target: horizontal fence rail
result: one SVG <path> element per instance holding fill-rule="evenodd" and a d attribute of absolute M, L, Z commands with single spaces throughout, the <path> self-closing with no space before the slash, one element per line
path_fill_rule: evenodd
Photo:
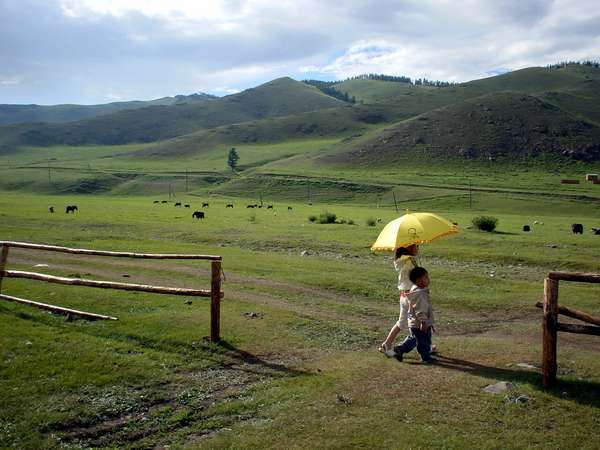
<path fill-rule="evenodd" d="M 537 307 L 543 308 L 542 331 L 543 329 L 542 344 L 543 348 L 542 365 L 543 385 L 548 388 L 554 385 L 556 381 L 557 365 L 557 337 L 558 331 L 581 334 L 594 335 L 600 336 L 600 317 L 570 308 L 558 305 L 559 281 L 583 282 L 592 283 L 600 283 L 600 274 L 560 272 L 551 272 L 544 281 L 544 301 L 536 303 Z M 561 314 L 593 325 L 586 325 L 566 323 L 559 323 L 557 318 Z"/>
<path fill-rule="evenodd" d="M 8 295 L 2 293 L 2 278 L 18 278 L 35 280 L 58 284 L 122 290 L 148 292 L 162 294 L 205 297 L 211 297 L 211 314 L 210 337 L 211 341 L 216 342 L 220 340 L 220 302 L 224 295 L 221 289 L 222 257 L 214 255 L 176 254 L 162 254 L 106 251 L 74 248 L 10 241 L 0 241 L 0 299 L 31 306 L 70 316 L 76 316 L 91 320 L 118 320 L 116 317 L 101 315 L 28 300 Z M 84 255 L 152 259 L 211 260 L 211 289 L 198 289 L 171 287 L 138 284 L 64 277 L 17 270 L 7 270 L 6 266 L 10 247 Z"/>
<path fill-rule="evenodd" d="M 3 294 L 0 294 L 0 299 L 31 306 L 50 311 L 56 313 L 79 316 L 91 320 L 119 320 L 115 317 L 109 316 L 86 312 L 38 302 L 33 301 Z"/>
<path fill-rule="evenodd" d="M 84 249 L 64 247 L 48 245 L 44 245 L 12 241 L 0 241 L 0 245 L 6 245 L 11 247 L 50 251 L 74 254 L 119 257 L 124 257 L 146 259 L 184 259 L 207 260 L 219 261 L 222 260 L 222 256 L 210 255 L 176 254 L 155 254 L 128 252 L 120 252 Z"/>
<path fill-rule="evenodd" d="M 15 270 L 4 270 L 2 276 L 9 278 L 20 278 L 36 280 L 59 284 L 68 285 L 86 286 L 90 287 L 138 291 L 175 295 L 207 297 L 211 297 L 211 290 L 167 287 L 116 282 L 105 281 L 101 281 L 79 278 L 69 278 Z"/>

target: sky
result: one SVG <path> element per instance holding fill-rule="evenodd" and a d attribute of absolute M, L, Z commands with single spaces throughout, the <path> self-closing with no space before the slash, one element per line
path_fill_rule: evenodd
<path fill-rule="evenodd" d="M 337 80 L 365 73 L 379 73 L 457 82 L 472 80 L 526 67 L 541 66 L 567 60 L 600 60 L 600 1 L 592 0 L 299 0 L 0 0 L 0 104 L 52 104 L 67 103 L 90 104 L 138 99 L 145 100 L 173 95 L 203 92 L 223 96 L 284 76 L 301 79 Z"/>

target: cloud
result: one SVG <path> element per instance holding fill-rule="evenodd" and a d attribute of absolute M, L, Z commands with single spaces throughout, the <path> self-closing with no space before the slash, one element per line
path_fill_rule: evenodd
<path fill-rule="evenodd" d="M 499 68 L 510 70 L 532 65 L 543 65 L 566 59 L 597 59 L 600 54 L 600 11 L 595 0 L 466 0 L 462 2 L 447 0 L 347 0 L 343 2 L 316 0 L 214 0 L 210 1 L 182 0 L 171 2 L 159 0 L 0 0 L 0 80 L 20 80 L 16 83 L 0 82 L 0 103 L 52 103 L 69 102 L 90 103 L 106 101 L 108 94 L 140 99 L 203 91 L 223 95 L 221 88 L 240 90 L 282 76 L 334 79 L 371 72 L 460 81 L 488 76 Z"/>

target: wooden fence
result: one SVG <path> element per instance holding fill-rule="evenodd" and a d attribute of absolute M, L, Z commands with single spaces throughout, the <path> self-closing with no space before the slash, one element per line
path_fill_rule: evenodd
<path fill-rule="evenodd" d="M 600 283 L 600 274 L 595 274 L 560 272 L 550 272 L 544 283 L 544 301 L 536 303 L 537 307 L 543 308 L 543 318 L 542 322 L 543 334 L 543 356 L 542 367 L 544 387 L 550 387 L 556 382 L 557 362 L 557 331 L 594 335 L 600 335 L 600 317 L 558 305 L 558 289 L 560 280 L 567 281 L 595 283 Z M 594 325 L 587 325 L 559 323 L 558 318 L 559 313 Z"/>
<path fill-rule="evenodd" d="M 223 295 L 221 288 L 222 256 L 181 254 L 155 254 L 124 252 L 105 251 L 34 244 L 22 242 L 0 241 L 0 300 L 4 300 L 29 305 L 57 313 L 81 317 L 90 320 L 119 320 L 115 317 L 81 311 L 19 298 L 2 293 L 2 278 L 23 278 L 67 285 L 74 285 L 114 289 L 149 292 L 163 294 L 206 297 L 211 297 L 211 326 L 210 337 L 211 341 L 216 342 L 220 340 L 220 302 Z M 211 260 L 211 288 L 208 290 L 158 286 L 106 281 L 100 281 L 77 278 L 68 278 L 37 273 L 6 269 L 10 247 L 84 255 L 104 256 L 149 259 L 176 259 Z"/>

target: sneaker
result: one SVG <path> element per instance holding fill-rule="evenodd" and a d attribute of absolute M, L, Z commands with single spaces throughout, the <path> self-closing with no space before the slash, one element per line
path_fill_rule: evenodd
<path fill-rule="evenodd" d="M 395 358 L 400 362 L 404 361 L 403 360 L 403 352 L 396 349 L 395 350 Z"/>
<path fill-rule="evenodd" d="M 424 364 L 435 364 L 437 362 L 437 358 L 431 357 L 427 359 L 423 359 L 420 361 Z"/>
<path fill-rule="evenodd" d="M 438 349 L 436 345 L 434 344 L 432 344 L 430 348 L 430 353 L 438 353 Z"/>
<path fill-rule="evenodd" d="M 378 348 L 378 352 L 379 351 L 389 358 L 396 356 L 396 352 L 392 349 L 388 349 L 385 345 L 385 343 L 384 343 Z"/>

